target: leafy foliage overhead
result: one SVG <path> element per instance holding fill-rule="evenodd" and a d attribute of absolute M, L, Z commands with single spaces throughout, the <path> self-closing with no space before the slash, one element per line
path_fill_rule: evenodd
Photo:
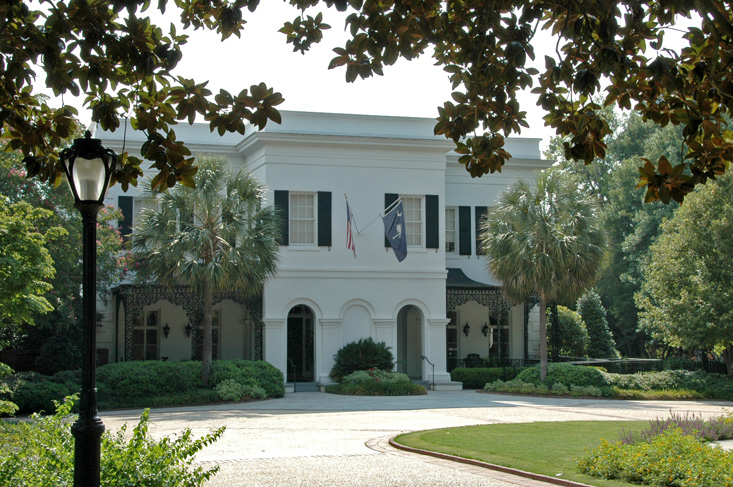
<path fill-rule="evenodd" d="M 453 139 L 468 171 L 475 177 L 498 171 L 511 156 L 504 148 L 505 137 L 528 126 L 516 96 L 520 90 L 533 88 L 548 125 L 569 139 L 563 144 L 566 157 L 588 163 L 606 154 L 606 139 L 611 131 L 603 105 L 636 111 L 659 125 L 682 125 L 686 160 L 673 166 L 665 157 L 646 161 L 640 169 L 640 185 L 647 188 L 646 200 L 679 201 L 697 185 L 726 171 L 733 157 L 733 133 L 728 129 L 727 118 L 733 108 L 733 10 L 729 2 L 622 0 L 614 2 L 545 1 L 325 0 L 325 6 L 350 11 L 345 24 L 350 37 L 336 52 L 329 67 L 344 69 L 347 82 L 381 73 L 400 58 L 413 59 L 432 49 L 434 60 L 449 74 L 455 92 L 439 109 L 435 133 Z M 162 189 L 178 182 L 193 184 L 192 156 L 172 128 L 178 122 L 201 116 L 219 133 L 243 131 L 245 119 L 262 128 L 268 120 L 278 122 L 281 118 L 275 107 L 283 101 L 282 95 L 259 83 L 234 95 L 223 90 L 213 96 L 206 83 L 175 76 L 173 71 L 180 59 L 187 36 L 171 27 L 167 33 L 144 16 L 151 0 L 74 0 L 54 3 L 42 0 L 42 10 L 29 9 L 30 2 L 18 0 L 0 5 L 2 58 L 0 92 L 0 123 L 10 149 L 22 149 L 30 174 L 57 181 L 60 173 L 55 147 L 76 128 L 76 107 L 49 108 L 33 90 L 37 70 L 46 72 L 45 84 L 57 94 L 86 94 L 85 104 L 104 130 L 118 129 L 121 117 L 129 115 L 131 127 L 147 133 L 142 155 L 153 162 L 155 187 Z M 164 11 L 173 5 L 185 28 L 214 30 L 224 39 L 243 31 L 245 10 L 255 11 L 259 0 L 158 0 L 156 9 Z M 322 31 L 329 28 L 321 14 L 307 15 L 305 9 L 324 4 L 318 0 L 288 0 L 304 12 L 280 29 L 295 51 L 304 52 L 322 39 Z M 531 43 L 539 30 L 550 30 L 557 40 L 553 54 L 545 57 L 542 71 L 528 65 L 536 57 Z M 141 159 L 123 154 L 114 178 L 125 186 L 137 183 Z M 678 53 L 668 49 L 664 33 L 677 28 L 679 16 L 695 19 L 685 35 L 686 46 Z M 593 98 L 604 85 L 605 93 L 601 104 Z"/>

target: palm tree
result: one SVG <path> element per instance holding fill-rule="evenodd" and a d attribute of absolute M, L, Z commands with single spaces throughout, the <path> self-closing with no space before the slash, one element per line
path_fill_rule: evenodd
<path fill-rule="evenodd" d="M 549 303 L 572 302 L 594 283 L 601 269 L 604 251 L 604 235 L 599 225 L 597 203 L 590 197 L 581 195 L 569 176 L 550 170 L 541 172 L 534 187 L 522 180 L 516 181 L 501 194 L 499 204 L 493 208 L 482 225 L 482 250 L 489 258 L 487 268 L 496 278 L 502 281 L 505 294 L 514 302 L 521 302 L 532 296 L 540 296 L 540 356 L 542 381 L 546 378 L 547 368 L 546 310 Z"/>
<path fill-rule="evenodd" d="M 248 173 L 228 171 L 226 159 L 213 156 L 202 157 L 195 178 L 196 188 L 190 188 L 179 184 L 165 192 L 145 191 L 148 202 L 133 233 L 132 248 L 135 257 L 141 261 L 146 272 L 167 286 L 184 285 L 201 295 L 204 307 L 202 357 L 202 381 L 208 387 L 212 353 L 212 320 L 213 292 L 225 290 L 236 290 L 247 295 L 260 294 L 265 281 L 276 271 L 279 231 L 279 220 L 272 206 L 262 207 L 263 186 Z"/>

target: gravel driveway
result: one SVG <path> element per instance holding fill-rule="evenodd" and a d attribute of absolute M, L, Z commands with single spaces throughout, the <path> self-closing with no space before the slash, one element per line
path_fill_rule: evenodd
<path fill-rule="evenodd" d="M 196 462 L 221 465 L 220 473 L 206 486 L 288 487 L 335 486 L 401 487 L 464 486 L 470 487 L 544 486 L 548 484 L 480 468 L 403 452 L 389 447 L 387 440 L 395 435 L 410 431 L 466 425 L 543 421 L 649 419 L 667 416 L 670 411 L 708 416 L 723 414 L 733 403 L 693 401 L 677 402 L 627 401 L 523 397 L 478 393 L 474 391 L 431 391 L 425 396 L 397 397 L 352 397 L 313 392 L 290 393 L 283 398 L 250 403 L 195 407 L 155 409 L 151 411 L 151 433 L 156 436 L 170 435 L 189 427 L 197 436 L 221 425 L 227 425 L 225 436 L 199 454 Z M 108 430 L 117 430 L 124 422 L 136 423 L 140 411 L 114 411 L 100 414 Z"/>

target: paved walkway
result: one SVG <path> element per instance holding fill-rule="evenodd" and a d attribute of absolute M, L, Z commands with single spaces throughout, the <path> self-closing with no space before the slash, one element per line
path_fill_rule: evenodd
<path fill-rule="evenodd" d="M 198 455 L 197 463 L 221 465 L 220 473 L 207 485 L 211 487 L 301 487 L 324 486 L 412 487 L 455 486 L 479 487 L 544 486 L 548 484 L 475 467 L 396 450 L 386 442 L 391 436 L 410 431 L 465 425 L 543 421 L 649 419 L 668 416 L 671 411 L 701 415 L 705 417 L 722 414 L 733 405 L 727 402 L 668 402 L 589 400 L 506 396 L 464 391 L 432 391 L 426 396 L 398 397 L 352 397 L 313 392 L 290 394 L 283 398 L 250 403 L 181 408 L 156 409 L 151 412 L 151 433 L 156 436 L 170 435 L 189 427 L 198 436 L 217 426 L 227 425 L 224 437 Z M 140 411 L 116 411 L 101 414 L 108 430 L 117 430 L 124 422 L 135 423 Z"/>

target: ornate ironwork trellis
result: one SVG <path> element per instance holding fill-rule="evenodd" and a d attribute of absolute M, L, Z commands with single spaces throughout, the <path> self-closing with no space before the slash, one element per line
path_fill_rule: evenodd
<path fill-rule="evenodd" d="M 169 288 L 155 285 L 141 286 L 123 285 L 114 290 L 118 300 L 124 308 L 125 312 L 124 335 L 124 352 L 125 360 L 132 360 L 132 352 L 133 330 L 136 322 L 141 319 L 143 308 L 159 301 L 164 300 L 183 308 L 192 327 L 191 356 L 195 356 L 195 345 L 201 341 L 197 337 L 200 327 L 197 325 L 203 321 L 203 302 L 200 296 L 183 287 Z M 220 292 L 213 295 L 215 305 L 224 300 L 229 299 L 247 308 L 254 327 L 255 349 L 255 360 L 262 360 L 263 337 L 262 302 L 261 297 L 248 298 L 236 292 Z"/>
<path fill-rule="evenodd" d="M 499 328 L 507 327 L 508 315 L 511 305 L 500 289 L 453 289 L 449 288 L 446 292 L 446 316 L 450 317 L 452 312 L 457 308 L 470 301 L 474 301 L 483 306 L 488 308 L 492 316 L 496 316 L 498 319 Z M 501 356 L 502 352 L 500 348 L 497 353 Z M 527 341 L 525 336 L 525 351 Z M 501 339 L 498 345 L 501 348 Z"/>

